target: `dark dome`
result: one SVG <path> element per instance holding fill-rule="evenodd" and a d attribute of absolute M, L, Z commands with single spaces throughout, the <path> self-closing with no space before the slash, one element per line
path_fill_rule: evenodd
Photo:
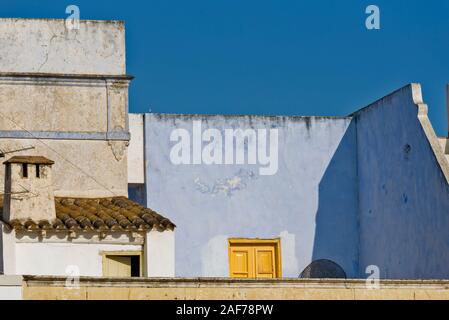
<path fill-rule="evenodd" d="M 346 279 L 346 274 L 343 269 L 336 263 L 330 260 L 324 259 L 316 260 L 309 264 L 302 272 L 298 278 L 329 278 Z"/>

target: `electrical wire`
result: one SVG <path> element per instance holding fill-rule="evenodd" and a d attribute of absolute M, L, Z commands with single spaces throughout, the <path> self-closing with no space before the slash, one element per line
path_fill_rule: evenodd
<path fill-rule="evenodd" d="M 91 179 L 95 182 L 101 187 L 112 194 L 114 196 L 118 195 L 113 191 L 111 190 L 96 179 L 91 175 L 75 164 L 71 161 L 67 159 L 57 151 L 53 148 L 47 144 L 40 138 L 36 137 L 33 133 L 24 128 L 12 119 L 6 116 L 1 112 L 0 111 L 0 116 L 10 121 L 22 130 L 28 133 L 31 137 L 39 142 L 49 149 L 54 153 L 77 169 L 82 173 Z"/>

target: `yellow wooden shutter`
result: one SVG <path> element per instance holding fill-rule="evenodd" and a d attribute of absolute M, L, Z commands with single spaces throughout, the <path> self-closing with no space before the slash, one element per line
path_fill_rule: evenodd
<path fill-rule="evenodd" d="M 103 268 L 103 276 L 110 277 L 131 277 L 131 256 L 105 256 Z"/>
<path fill-rule="evenodd" d="M 255 252 L 256 266 L 256 278 L 274 278 L 276 277 L 275 254 L 275 250 L 273 246 L 269 247 L 254 247 Z"/>
<path fill-rule="evenodd" d="M 230 252 L 231 276 L 237 278 L 247 278 L 254 277 L 254 256 L 253 258 L 254 253 L 251 247 L 235 246 L 237 247 L 231 247 Z"/>
<path fill-rule="evenodd" d="M 250 239 L 229 239 L 229 264 L 230 276 L 236 278 L 272 278 L 281 277 L 280 242 L 278 239 L 272 240 Z"/>

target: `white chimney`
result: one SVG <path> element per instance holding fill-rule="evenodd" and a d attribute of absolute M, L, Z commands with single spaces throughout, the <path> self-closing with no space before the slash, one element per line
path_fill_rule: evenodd
<path fill-rule="evenodd" d="M 53 161 L 41 156 L 15 156 L 4 162 L 6 166 L 5 171 L 5 190 L 3 212 L 3 219 L 7 222 L 14 220 L 24 221 L 29 220 L 37 221 L 44 220 L 53 221 L 56 217 L 54 196 L 52 184 L 52 178 L 51 167 L 54 163 Z"/>

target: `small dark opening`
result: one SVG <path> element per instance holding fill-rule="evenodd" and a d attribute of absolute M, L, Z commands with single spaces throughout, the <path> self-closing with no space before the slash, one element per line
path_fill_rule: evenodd
<path fill-rule="evenodd" d="M 40 178 L 40 165 L 36 165 L 36 177 L 39 178 Z"/>
<path fill-rule="evenodd" d="M 131 256 L 131 277 L 140 277 L 140 256 Z"/>
<path fill-rule="evenodd" d="M 27 178 L 28 176 L 28 164 L 22 164 L 22 170 L 23 178 Z"/>

